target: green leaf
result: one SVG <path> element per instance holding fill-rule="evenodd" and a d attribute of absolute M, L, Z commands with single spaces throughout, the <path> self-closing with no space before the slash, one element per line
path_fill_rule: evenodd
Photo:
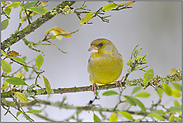
<path fill-rule="evenodd" d="M 42 75 L 43 79 L 44 79 L 44 83 L 46 90 L 48 94 L 49 96 L 51 92 L 51 87 L 49 82 L 47 78 Z"/>
<path fill-rule="evenodd" d="M 6 57 L 8 56 L 1 48 L 1 54 Z"/>
<path fill-rule="evenodd" d="M 146 109 L 143 103 L 139 100 L 135 98 L 134 99 L 135 101 L 138 106 L 145 112 L 146 112 Z"/>
<path fill-rule="evenodd" d="M 106 91 L 101 95 L 106 96 L 117 95 L 119 94 L 115 91 L 109 90 L 110 91 Z"/>
<path fill-rule="evenodd" d="M 163 89 L 159 88 L 158 88 L 156 92 L 158 94 L 159 98 L 161 98 L 164 91 Z"/>
<path fill-rule="evenodd" d="M 104 11 L 109 11 L 115 8 L 116 6 L 117 5 L 113 3 L 109 3 L 105 5 L 102 9 Z"/>
<path fill-rule="evenodd" d="M 24 69 L 27 73 L 28 71 L 28 67 L 26 66 L 24 66 Z"/>
<path fill-rule="evenodd" d="M 21 58 L 25 61 L 27 58 L 28 57 L 24 56 Z"/>
<path fill-rule="evenodd" d="M 182 97 L 181 96 L 181 95 L 179 91 L 175 89 L 172 89 L 172 96 L 176 98 Z"/>
<path fill-rule="evenodd" d="M 87 24 L 94 15 L 96 13 L 89 12 L 91 13 L 87 13 L 84 18 L 84 19 L 86 23 Z M 80 23 L 81 23 L 81 22 L 80 21 Z"/>
<path fill-rule="evenodd" d="M 119 113 L 124 117 L 129 120 L 133 121 L 134 120 L 130 113 L 129 113 L 125 111 L 118 111 L 118 113 Z"/>
<path fill-rule="evenodd" d="M 12 91 L 19 100 L 25 103 L 28 103 L 27 97 L 22 93 L 18 92 L 14 92 Z"/>
<path fill-rule="evenodd" d="M 5 30 L 8 26 L 9 25 L 9 21 L 10 20 L 6 19 L 2 21 L 1 24 L 1 31 Z"/>
<path fill-rule="evenodd" d="M 156 110 L 152 112 L 154 113 L 153 114 L 164 116 L 166 113 L 162 110 Z"/>
<path fill-rule="evenodd" d="M 14 76 L 22 79 L 26 78 L 24 77 L 26 76 L 22 73 L 18 73 Z"/>
<path fill-rule="evenodd" d="M 174 87 L 176 89 L 179 91 L 182 91 L 182 85 L 178 83 L 171 83 Z"/>
<path fill-rule="evenodd" d="M 24 59 L 18 57 L 12 56 L 13 57 L 9 57 L 11 58 L 17 62 L 23 65 L 27 65 L 28 64 L 24 61 L 26 60 L 22 60 Z"/>
<path fill-rule="evenodd" d="M 47 13 L 48 11 L 45 7 L 41 8 L 43 7 L 31 7 L 27 9 L 31 10 L 36 13 L 39 14 L 43 15 Z"/>
<path fill-rule="evenodd" d="M 174 122 L 174 113 L 172 113 L 169 118 L 169 122 Z"/>
<path fill-rule="evenodd" d="M 147 98 L 151 95 L 150 94 L 146 92 L 139 92 L 139 93 L 134 96 L 134 97 Z"/>
<path fill-rule="evenodd" d="M 164 90 L 167 95 L 172 96 L 172 90 L 168 84 L 164 84 Z"/>
<path fill-rule="evenodd" d="M 30 3 L 26 3 L 23 7 L 25 9 L 27 9 L 31 7 L 35 7 L 33 6 L 38 2 L 28 2 Z"/>
<path fill-rule="evenodd" d="M 44 58 L 41 54 L 37 56 L 35 62 L 38 69 L 39 71 L 44 61 Z"/>
<path fill-rule="evenodd" d="M 36 114 L 42 113 L 42 111 L 40 110 L 30 110 L 28 111 L 27 112 L 27 113 Z"/>
<path fill-rule="evenodd" d="M 11 65 L 6 61 L 1 59 L 2 70 L 6 73 L 10 73 L 11 71 Z"/>
<path fill-rule="evenodd" d="M 114 111 L 110 116 L 109 121 L 112 122 L 118 122 L 118 118 L 116 113 Z"/>
<path fill-rule="evenodd" d="M 101 122 L 100 118 L 98 116 L 94 114 L 94 118 L 93 116 L 94 122 Z"/>
<path fill-rule="evenodd" d="M 62 39 L 62 35 L 57 35 L 56 38 L 61 41 Z"/>
<path fill-rule="evenodd" d="M 17 112 L 16 116 L 18 117 L 22 112 L 18 111 Z"/>
<path fill-rule="evenodd" d="M 18 1 L 14 2 L 8 6 L 9 8 L 13 7 L 14 8 L 18 8 L 20 6 L 21 2 L 16 2 Z"/>
<path fill-rule="evenodd" d="M 144 86 L 153 78 L 154 74 L 154 70 L 152 69 L 148 69 L 144 74 Z"/>
<path fill-rule="evenodd" d="M 25 81 L 17 77 L 12 77 L 5 80 L 5 81 L 11 84 L 16 85 L 28 85 L 24 82 Z"/>
<path fill-rule="evenodd" d="M 135 98 L 125 95 L 124 96 L 127 102 L 134 106 L 136 106 L 136 103 L 134 99 Z"/>
<path fill-rule="evenodd" d="M 3 7 L 5 5 L 6 1 L 2 1 Z"/>
<path fill-rule="evenodd" d="M 181 112 L 182 110 L 182 108 L 178 107 L 170 107 L 169 109 L 171 113 L 177 112 Z"/>
<path fill-rule="evenodd" d="M 6 7 L 4 10 L 5 14 L 9 16 L 9 15 L 11 12 L 11 8 Z"/>
<path fill-rule="evenodd" d="M 155 114 L 149 114 L 147 115 L 155 118 L 158 120 L 163 121 L 165 120 L 162 116 Z"/>
<path fill-rule="evenodd" d="M 177 100 L 174 100 L 174 106 L 177 107 L 181 107 L 181 106 Z"/>
<path fill-rule="evenodd" d="M 137 92 L 143 88 L 140 86 L 139 87 L 135 87 L 132 92 L 132 94 L 133 94 Z"/>
<path fill-rule="evenodd" d="M 140 122 L 144 119 L 142 118 L 138 119 L 137 119 L 133 122 Z"/>
<path fill-rule="evenodd" d="M 80 25 L 82 26 L 85 22 L 85 18 L 82 18 L 80 21 Z"/>

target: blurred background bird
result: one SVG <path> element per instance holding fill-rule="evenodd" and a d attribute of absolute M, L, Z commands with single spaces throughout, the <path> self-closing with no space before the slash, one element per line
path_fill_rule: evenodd
<path fill-rule="evenodd" d="M 115 81 L 118 79 L 122 72 L 123 66 L 123 60 L 122 56 L 118 51 L 112 42 L 107 39 L 103 38 L 98 38 L 100 39 L 96 39 L 90 43 L 90 48 L 87 50 L 91 52 L 91 55 L 88 61 L 88 71 L 90 75 L 89 76 L 90 81 L 93 85 L 92 86 L 92 90 L 96 91 L 96 86 L 99 90 L 99 86 L 97 85 L 102 85 L 109 84 L 114 83 L 112 82 L 120 83 L 121 88 L 122 86 L 121 81 Z"/>

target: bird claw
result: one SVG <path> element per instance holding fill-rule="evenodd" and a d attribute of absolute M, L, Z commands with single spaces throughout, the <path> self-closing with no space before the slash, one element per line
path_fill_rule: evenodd
<path fill-rule="evenodd" d="M 92 87 L 92 91 L 93 89 L 95 94 L 96 91 L 96 86 L 99 90 L 99 86 L 95 83 L 93 83 Z"/>
<path fill-rule="evenodd" d="M 118 83 L 120 84 L 120 86 L 119 88 L 118 86 L 118 88 L 120 92 L 120 87 L 121 87 L 122 90 L 122 86 L 123 87 L 121 82 L 123 81 L 124 77 L 124 75 L 121 80 L 115 81 L 116 85 L 116 88 Z"/>

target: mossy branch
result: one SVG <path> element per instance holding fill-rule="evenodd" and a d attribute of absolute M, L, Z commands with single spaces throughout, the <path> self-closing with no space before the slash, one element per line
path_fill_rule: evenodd
<path fill-rule="evenodd" d="M 11 35 L 12 36 L 8 38 L 2 42 L 1 43 L 1 49 L 4 50 L 9 47 L 15 43 L 16 43 L 23 38 L 32 32 L 33 32 L 42 25 L 53 18 L 54 17 L 63 12 L 62 11 L 62 10 L 66 5 L 71 6 L 77 1 L 64 1 L 62 2 L 54 8 L 48 12 L 44 15 L 43 15 L 37 19 L 37 20 L 33 22 L 23 29 Z"/>
<path fill-rule="evenodd" d="M 153 86 L 151 87 L 157 86 L 161 86 L 166 83 L 168 84 L 168 83 L 172 82 L 181 81 L 182 79 L 182 71 L 177 71 L 176 73 L 171 75 L 167 75 L 166 77 L 162 77 L 158 76 L 158 77 L 159 78 L 155 77 L 151 80 L 150 81 L 147 85 L 147 86 L 144 87 L 143 82 L 143 80 L 142 78 L 130 80 L 127 80 L 125 83 L 123 80 L 122 85 L 123 87 L 132 86 L 141 86 L 145 88 L 143 89 L 145 89 L 149 86 Z M 88 86 L 80 87 L 76 87 L 76 86 L 69 88 L 63 88 L 53 89 L 52 94 L 56 94 L 71 93 L 82 92 L 89 91 L 93 91 L 92 89 L 92 85 Z M 99 86 L 100 90 L 106 90 L 110 89 L 117 88 L 116 85 L 117 84 L 106 84 L 108 85 L 103 85 Z M 35 94 L 35 96 L 38 95 L 47 95 L 46 89 L 44 88 L 42 89 L 31 90 L 33 91 L 31 92 Z M 11 95 L 11 91 L 6 91 L 8 92 L 2 92 L 1 94 L 1 98 L 9 98 L 13 97 Z M 15 92 L 21 92 L 24 90 L 12 90 Z M 158 83 L 153 83 L 153 82 L 158 79 Z M 43 93 L 40 93 L 41 92 Z"/>

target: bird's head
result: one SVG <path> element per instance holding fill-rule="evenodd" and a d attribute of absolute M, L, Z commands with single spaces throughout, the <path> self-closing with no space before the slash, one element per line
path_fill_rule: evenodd
<path fill-rule="evenodd" d="M 100 39 L 95 39 L 95 40 L 91 42 L 90 47 L 88 50 L 89 51 L 93 54 L 97 53 L 97 54 L 101 55 L 105 55 L 109 54 L 114 55 L 115 53 L 119 53 L 118 52 L 116 48 L 112 42 L 107 39 L 103 38 L 98 38 Z"/>

